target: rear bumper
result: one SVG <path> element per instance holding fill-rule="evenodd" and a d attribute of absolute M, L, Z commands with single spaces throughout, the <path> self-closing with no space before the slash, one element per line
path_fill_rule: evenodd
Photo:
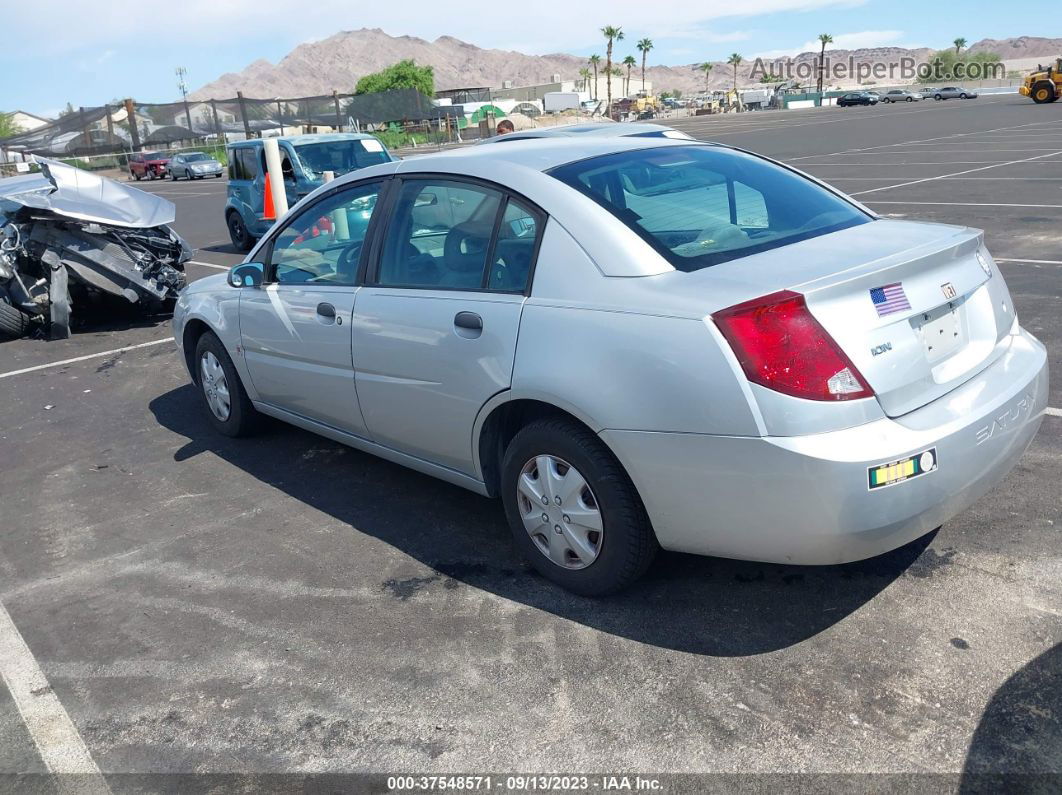
<path fill-rule="evenodd" d="M 604 430 L 601 435 L 628 470 L 644 502 L 661 545 L 666 549 L 734 558 L 798 564 L 833 564 L 868 558 L 910 542 L 955 516 L 1000 482 L 1020 458 L 1038 431 L 1047 402 L 1048 372 L 1045 348 L 1025 331 L 1013 337 L 1010 350 L 986 370 L 961 387 L 926 406 L 897 419 L 886 418 L 841 431 L 796 437 L 738 437 Z M 913 479 L 873 491 L 868 488 L 868 468 L 932 449 L 936 449 L 937 469 Z"/>

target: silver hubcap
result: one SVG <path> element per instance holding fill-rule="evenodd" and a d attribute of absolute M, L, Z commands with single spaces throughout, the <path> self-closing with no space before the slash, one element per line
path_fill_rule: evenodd
<path fill-rule="evenodd" d="M 541 552 L 555 564 L 570 570 L 582 569 L 592 564 L 599 555 L 603 539 L 603 524 L 598 502 L 584 477 L 572 466 L 562 459 L 548 455 L 539 455 L 527 462 L 521 470 L 517 485 L 517 497 L 523 523 L 531 539 Z"/>
<path fill-rule="evenodd" d="M 201 383 L 208 407 L 216 418 L 223 422 L 230 417 L 230 396 L 224 371 L 217 357 L 212 352 L 206 351 L 201 358 Z"/>

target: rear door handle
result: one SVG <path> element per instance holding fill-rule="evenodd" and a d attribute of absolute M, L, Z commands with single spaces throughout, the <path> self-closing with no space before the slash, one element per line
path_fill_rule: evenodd
<path fill-rule="evenodd" d="M 472 331 L 482 331 L 483 327 L 483 322 L 481 316 L 473 312 L 465 311 L 457 313 L 454 319 L 454 323 L 455 327 Z"/>

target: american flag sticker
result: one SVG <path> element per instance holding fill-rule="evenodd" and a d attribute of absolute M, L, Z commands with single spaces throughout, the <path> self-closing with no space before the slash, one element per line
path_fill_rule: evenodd
<path fill-rule="evenodd" d="M 896 283 L 870 289 L 870 296 L 879 317 L 910 309 L 911 307 L 906 296 L 901 283 Z"/>

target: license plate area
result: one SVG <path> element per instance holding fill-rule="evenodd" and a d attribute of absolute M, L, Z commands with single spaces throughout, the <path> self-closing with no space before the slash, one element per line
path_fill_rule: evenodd
<path fill-rule="evenodd" d="M 911 321 L 915 331 L 921 340 L 927 360 L 930 364 L 935 364 L 947 358 L 964 347 L 967 341 L 965 327 L 963 320 L 963 301 L 952 301 L 935 309 L 916 315 Z"/>
<path fill-rule="evenodd" d="M 900 459 L 868 467 L 868 487 L 871 491 L 901 483 L 924 475 L 936 470 L 937 466 L 937 453 L 936 448 L 930 448 L 919 453 Z"/>

